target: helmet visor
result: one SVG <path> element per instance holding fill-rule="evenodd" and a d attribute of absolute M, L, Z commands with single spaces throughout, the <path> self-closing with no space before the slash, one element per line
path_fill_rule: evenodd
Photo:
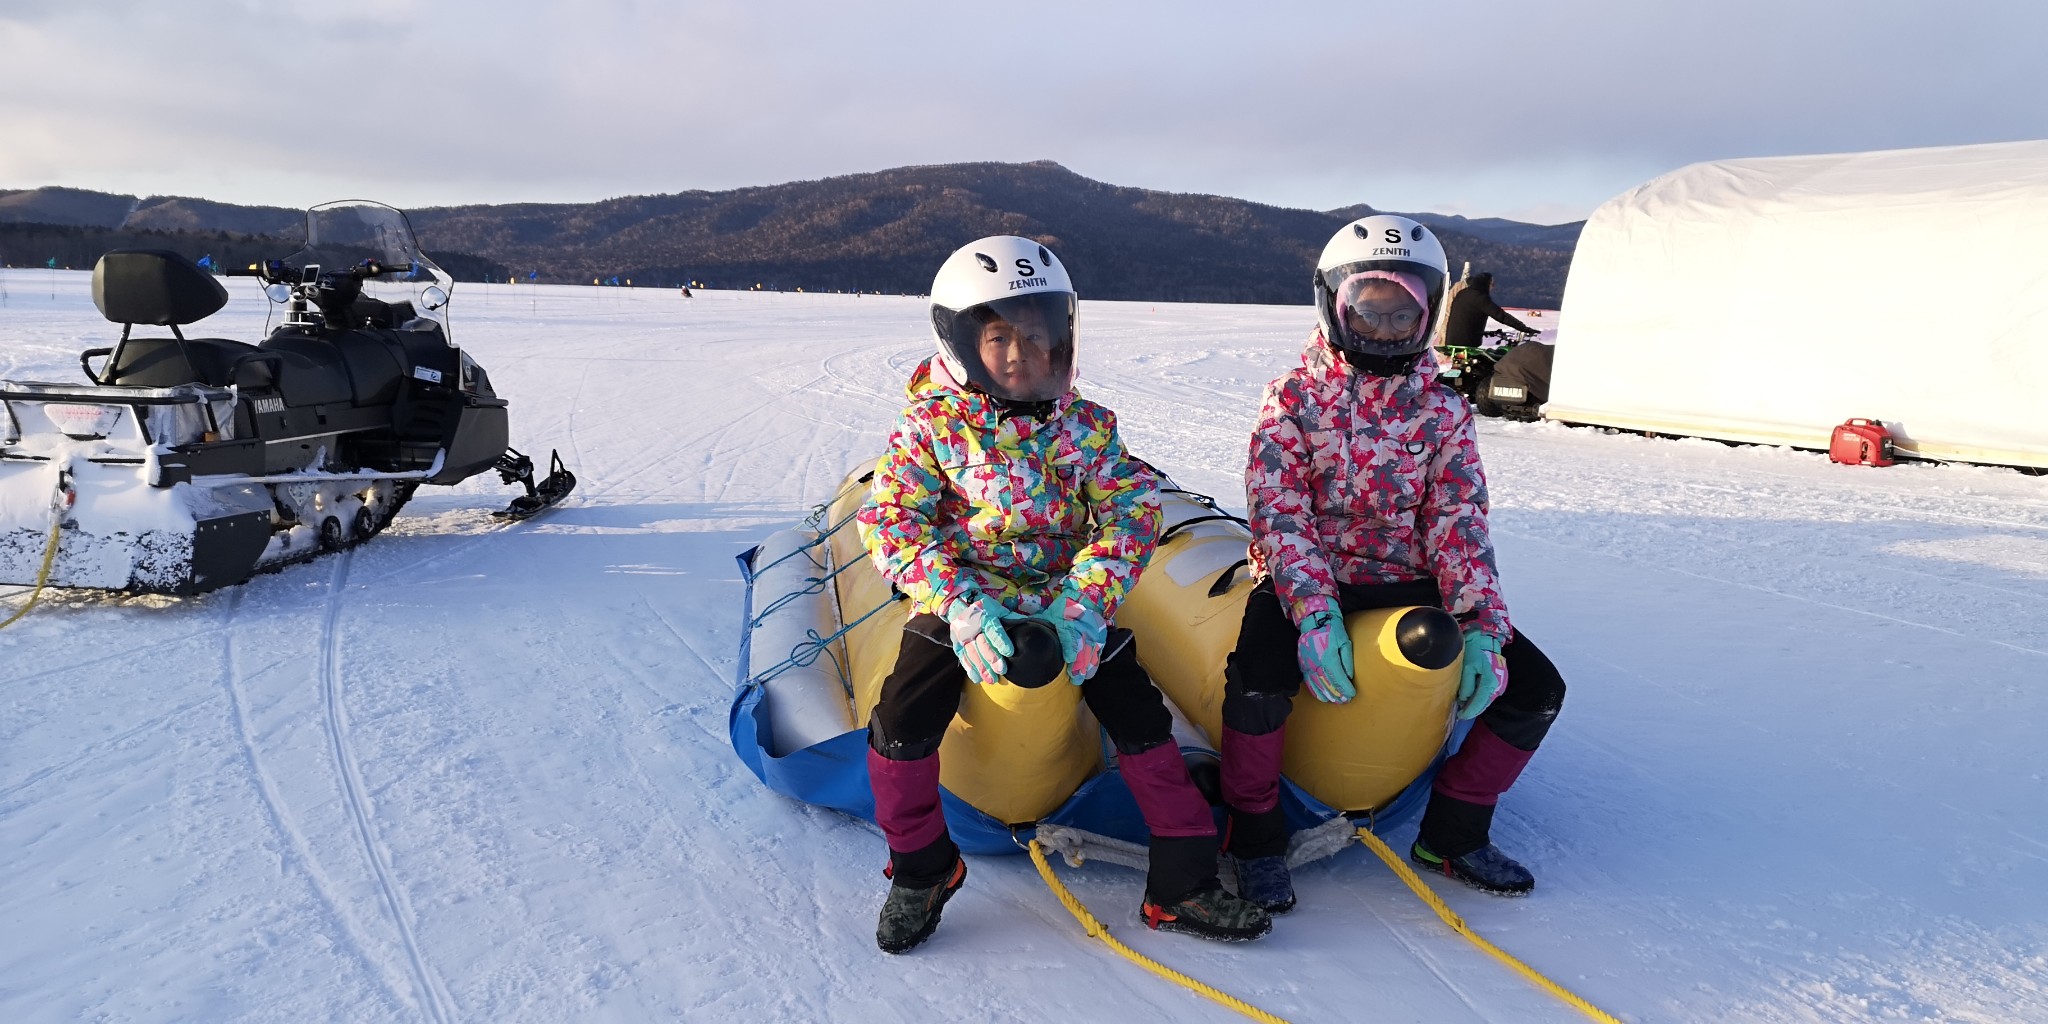
<path fill-rule="evenodd" d="M 1443 275 L 1432 268 L 1405 261 L 1362 261 L 1323 271 L 1318 278 L 1325 322 L 1330 326 L 1330 340 L 1341 349 L 1366 355 L 1399 356 L 1421 353 L 1428 346 L 1434 311 L 1438 308 L 1443 288 Z"/>
<path fill-rule="evenodd" d="M 955 311 L 934 304 L 933 321 L 944 354 L 964 370 L 969 385 L 1001 400 L 1028 402 L 1057 399 L 1071 388 L 1075 374 L 1075 297 L 1069 292 L 1050 292 L 997 300 Z"/>

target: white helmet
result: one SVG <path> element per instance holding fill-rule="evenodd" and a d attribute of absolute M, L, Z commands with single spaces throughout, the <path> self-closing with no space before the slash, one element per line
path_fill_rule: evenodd
<path fill-rule="evenodd" d="M 955 379 L 1002 401 L 1035 402 L 1056 399 L 1070 390 L 1076 373 L 1075 328 L 1076 294 L 1064 267 L 1041 243 L 1015 236 L 992 236 L 975 241 L 954 252 L 939 269 L 931 288 L 931 317 L 939 357 Z"/>
<path fill-rule="evenodd" d="M 1441 244 L 1429 228 L 1407 217 L 1383 214 L 1359 219 L 1339 230 L 1327 243 L 1319 259 L 1314 276 L 1315 303 L 1326 340 L 1342 350 L 1370 356 L 1393 357 L 1416 355 L 1427 349 L 1435 313 L 1440 307 L 1447 275 L 1447 261 Z M 1391 281 L 1407 293 L 1419 309 L 1365 309 L 1356 304 L 1368 281 Z M 1391 314 L 1390 328 L 1403 332 L 1394 338 L 1380 337 L 1380 314 Z"/>

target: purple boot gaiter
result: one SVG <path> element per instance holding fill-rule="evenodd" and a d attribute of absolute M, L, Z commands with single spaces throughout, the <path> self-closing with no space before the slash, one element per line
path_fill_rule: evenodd
<path fill-rule="evenodd" d="M 1221 787 L 1225 803 L 1234 810 L 1250 814 L 1261 814 L 1277 806 L 1285 733 L 1285 727 L 1261 734 L 1249 734 L 1224 726 L 1221 755 Z"/>
<path fill-rule="evenodd" d="M 1215 836 L 1216 829 L 1209 806 L 1191 779 L 1177 745 L 1169 741 L 1138 754 L 1123 754 L 1119 759 L 1121 774 L 1128 788 L 1135 798 L 1151 835 L 1161 837 Z"/>
<path fill-rule="evenodd" d="M 868 771 L 875 802 L 876 820 L 884 832 L 889 849 L 899 854 L 919 851 L 937 841 L 946 831 L 939 795 L 939 757 L 935 754 L 909 761 L 891 760 L 870 749 L 867 756 Z"/>
<path fill-rule="evenodd" d="M 1488 806 L 1495 805 L 1500 795 L 1512 786 L 1533 755 L 1533 751 L 1524 751 L 1510 745 L 1495 734 L 1482 719 L 1474 724 L 1457 753 L 1446 762 L 1434 782 L 1434 791 L 1461 801 Z"/>

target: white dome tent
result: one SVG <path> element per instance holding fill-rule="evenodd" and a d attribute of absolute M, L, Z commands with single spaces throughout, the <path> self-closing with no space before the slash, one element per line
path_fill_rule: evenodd
<path fill-rule="evenodd" d="M 1982 145 L 1701 163 L 1671 172 L 1603 204 L 1585 224 L 1569 275 L 1547 419 L 1738 441 L 1825 448 L 1833 426 L 1853 416 L 1882 420 L 1903 452 L 1931 458 L 2048 467 L 2048 140 Z"/>

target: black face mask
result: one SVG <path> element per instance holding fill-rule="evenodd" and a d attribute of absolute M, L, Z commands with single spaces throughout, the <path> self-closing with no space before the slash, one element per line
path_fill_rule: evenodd
<path fill-rule="evenodd" d="M 1421 354 L 1413 354 L 1397 356 L 1384 356 L 1370 355 L 1340 350 L 1345 362 L 1355 369 L 1367 375 L 1381 378 L 1402 376 L 1413 372 Z"/>
<path fill-rule="evenodd" d="M 1017 416 L 1045 419 L 1051 417 L 1058 400 L 1050 400 L 1034 402 L 1022 402 L 990 397 L 998 412 L 998 422 Z"/>

